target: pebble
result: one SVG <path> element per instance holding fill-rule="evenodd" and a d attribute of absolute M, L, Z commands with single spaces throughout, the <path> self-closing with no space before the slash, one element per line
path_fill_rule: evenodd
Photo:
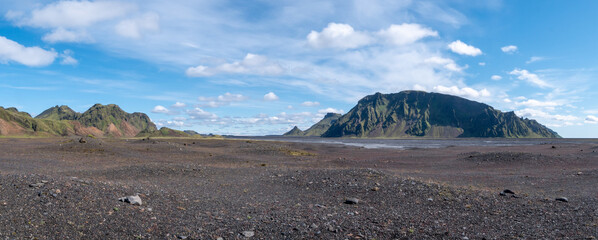
<path fill-rule="evenodd" d="M 431 202 L 432 200 L 433 202 L 433 198 L 428 198 L 427 200 Z"/>
<path fill-rule="evenodd" d="M 314 223 L 313 222 L 310 226 L 310 228 L 314 228 L 312 229 L 319 228 L 317 227 L 319 226 Z"/>
<path fill-rule="evenodd" d="M 39 182 L 41 183 L 30 184 L 29 187 L 36 187 L 36 188 L 44 186 L 46 184 Z"/>
<path fill-rule="evenodd" d="M 378 191 L 381 189 L 378 187 L 374 187 L 373 186 L 372 191 Z"/>
<path fill-rule="evenodd" d="M 508 194 L 515 194 L 512 190 L 506 189 L 502 191 L 503 193 Z"/>
<path fill-rule="evenodd" d="M 569 202 L 567 198 L 565 197 L 559 197 L 554 200 L 564 202 Z"/>
<path fill-rule="evenodd" d="M 138 195 L 134 195 L 132 196 L 122 197 L 118 199 L 120 201 L 132 204 L 133 205 L 138 205 L 138 206 L 142 205 L 142 201 L 140 197 Z"/>
<path fill-rule="evenodd" d="M 243 231 L 242 234 L 243 236 L 249 238 L 249 237 L 253 237 L 255 235 L 254 231 Z"/>
<path fill-rule="evenodd" d="M 355 198 L 346 198 L 345 202 L 343 203 L 348 204 L 357 204 L 359 203 L 359 199 Z"/>

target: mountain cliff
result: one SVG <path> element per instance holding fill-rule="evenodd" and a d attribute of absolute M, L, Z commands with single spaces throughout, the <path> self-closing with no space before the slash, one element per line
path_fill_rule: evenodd
<path fill-rule="evenodd" d="M 304 136 L 320 136 L 326 132 L 342 115 L 341 114 L 333 113 L 327 113 L 324 118 L 314 125 L 308 129 L 304 131 Z"/>
<path fill-rule="evenodd" d="M 304 136 L 304 132 L 301 130 L 296 126 L 293 127 L 295 128 L 293 128 L 289 131 L 283 134 L 283 136 Z"/>
<path fill-rule="evenodd" d="M 560 136 L 555 132 L 533 120 L 519 118 L 512 112 L 504 113 L 485 104 L 454 96 L 436 93 L 430 93 L 419 91 L 405 91 L 394 94 L 384 94 L 378 93 L 362 98 L 353 109 L 338 119 L 322 136 L 327 137 L 377 137 L 392 138 L 415 137 L 450 138 L 459 137 L 479 137 L 528 138 L 556 138 Z"/>
<path fill-rule="evenodd" d="M 84 135 L 92 134 L 96 136 L 127 137 L 133 137 L 142 132 L 153 132 L 157 131 L 156 127 L 151 121 L 147 115 L 143 113 L 134 113 L 130 114 L 124 111 L 118 106 L 113 104 L 107 105 L 96 104 L 84 113 L 78 113 L 74 111 L 67 106 L 56 106 L 46 110 L 34 118 L 25 112 L 20 112 L 15 108 L 5 108 L 0 107 L 0 135 L 11 135 L 15 136 L 20 135 L 49 136 Z"/>

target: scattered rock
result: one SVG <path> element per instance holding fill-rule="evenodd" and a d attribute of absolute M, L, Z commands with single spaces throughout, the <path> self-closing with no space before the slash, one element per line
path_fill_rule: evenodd
<path fill-rule="evenodd" d="M 347 204 L 357 204 L 359 203 L 359 199 L 355 198 L 346 198 L 344 203 Z"/>
<path fill-rule="evenodd" d="M 433 198 L 428 198 L 427 201 L 431 201 L 429 202 L 433 201 Z"/>
<path fill-rule="evenodd" d="M 556 149 L 556 147 L 554 146 L 550 147 L 553 149 Z"/>
<path fill-rule="evenodd" d="M 502 191 L 503 193 L 508 194 L 515 194 L 512 190 L 506 189 Z"/>
<path fill-rule="evenodd" d="M 87 143 L 86 139 L 84 138 L 80 138 L 79 141 L 79 143 Z"/>
<path fill-rule="evenodd" d="M 249 237 L 253 237 L 255 235 L 254 231 L 243 231 L 242 234 L 243 236 L 249 238 Z"/>
<path fill-rule="evenodd" d="M 378 187 L 374 187 L 370 190 L 374 191 L 378 191 L 381 189 Z"/>
<path fill-rule="evenodd" d="M 138 195 L 135 195 L 131 196 L 123 197 L 119 198 L 119 202 L 120 201 L 132 204 L 133 205 L 138 205 L 138 206 L 142 205 L 142 201 L 140 197 Z"/>
<path fill-rule="evenodd" d="M 179 239 L 186 239 L 189 237 L 185 236 L 179 235 L 176 237 Z"/>
<path fill-rule="evenodd" d="M 577 172 L 577 175 L 582 175 L 584 173 L 580 171 L 581 172 Z"/>
<path fill-rule="evenodd" d="M 39 182 L 41 183 L 29 184 L 29 187 L 33 187 L 38 188 L 43 186 L 46 184 Z"/>
<path fill-rule="evenodd" d="M 565 202 L 569 202 L 567 198 L 565 197 L 559 197 L 555 199 L 556 201 Z"/>
<path fill-rule="evenodd" d="M 317 229 L 315 228 L 319 228 L 317 227 L 319 226 L 314 223 L 313 222 L 310 226 L 310 228 Z"/>

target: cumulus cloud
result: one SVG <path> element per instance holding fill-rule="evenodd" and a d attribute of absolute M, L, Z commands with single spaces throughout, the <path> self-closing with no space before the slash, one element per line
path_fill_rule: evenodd
<path fill-rule="evenodd" d="M 459 40 L 449 43 L 448 48 L 453 52 L 461 55 L 476 56 L 481 55 L 482 51 L 474 46 L 468 45 Z"/>
<path fill-rule="evenodd" d="M 271 92 L 270 92 L 266 94 L 265 94 L 263 98 L 266 101 L 275 101 L 279 100 L 279 98 L 275 93 Z"/>
<path fill-rule="evenodd" d="M 310 32 L 307 37 L 307 41 L 310 46 L 316 48 L 333 48 L 346 49 L 357 48 L 368 44 L 372 42 L 372 39 L 367 33 L 355 31 L 350 25 L 346 24 L 333 23 L 329 23 L 327 27 L 322 30 L 321 32 L 313 31 Z"/>
<path fill-rule="evenodd" d="M 228 92 L 226 93 L 217 97 L 198 97 L 198 100 L 203 103 L 201 103 L 200 106 L 205 107 L 214 108 L 223 106 L 227 106 L 234 102 L 241 102 L 246 100 L 249 99 L 249 98 L 240 94 L 232 94 Z"/>
<path fill-rule="evenodd" d="M 318 110 L 319 115 L 320 114 L 335 113 L 343 114 L 344 112 L 345 111 L 341 109 L 329 108 L 325 108 L 327 109 L 322 109 Z"/>
<path fill-rule="evenodd" d="M 502 79 L 502 77 L 498 75 L 493 75 L 492 74 L 491 79 L 497 81 Z"/>
<path fill-rule="evenodd" d="M 423 38 L 428 37 L 438 37 L 438 32 L 428 28 L 422 26 L 418 24 L 408 23 L 402 23 L 404 24 L 397 25 L 393 24 L 387 29 L 379 31 L 378 34 L 384 39 L 388 42 L 397 45 L 404 45 L 413 43 Z"/>
<path fill-rule="evenodd" d="M 148 32 L 156 32 L 160 30 L 159 21 L 159 15 L 155 13 L 147 13 L 137 18 L 133 18 L 124 20 L 118 23 L 115 27 L 115 31 L 120 35 L 124 37 L 133 38 L 137 39 L 141 37 L 143 33 Z"/>
<path fill-rule="evenodd" d="M 478 65 L 480 66 L 484 66 L 487 64 L 484 62 L 479 62 Z"/>
<path fill-rule="evenodd" d="M 579 120 L 579 118 L 575 116 L 571 115 L 563 115 L 555 114 L 555 115 L 545 112 L 541 110 L 530 108 L 526 108 L 514 112 L 519 116 L 521 117 L 532 118 L 538 120 L 538 119 L 549 120 L 560 122 L 568 122 L 575 121 Z"/>
<path fill-rule="evenodd" d="M 531 73 L 527 70 L 514 69 L 514 70 L 509 73 L 510 74 L 516 76 L 520 80 L 524 80 L 528 82 L 541 88 L 544 88 L 551 87 L 551 85 L 547 83 L 547 82 L 543 80 L 536 74 Z"/>
<path fill-rule="evenodd" d="M 248 53 L 243 60 L 231 63 L 227 63 L 212 67 L 200 65 L 196 67 L 191 67 L 186 70 L 187 77 L 206 77 L 218 74 L 239 74 L 262 75 L 280 75 L 284 73 L 284 70 L 280 64 L 269 61 L 267 57 L 259 55 Z"/>
<path fill-rule="evenodd" d="M 67 30 L 61 27 L 60 27 L 45 35 L 42 38 L 43 41 L 52 43 L 61 42 L 71 42 L 88 43 L 93 42 L 93 38 L 84 30 Z"/>
<path fill-rule="evenodd" d="M 458 72 L 462 71 L 462 68 L 456 64 L 454 60 L 448 58 L 444 58 L 435 56 L 427 59 L 423 62 L 434 64 L 433 65 L 441 66 L 445 69 L 451 71 Z"/>
<path fill-rule="evenodd" d="M 52 64 L 58 55 L 55 51 L 48 51 L 43 49 L 39 47 L 26 47 L 16 42 L 6 38 L 7 37 L 0 36 L 0 63 L 16 62 L 28 66 L 33 67 L 37 67 L 46 66 Z"/>
<path fill-rule="evenodd" d="M 168 114 L 171 112 L 165 107 L 160 105 L 156 105 L 158 106 L 155 106 L 151 112 L 154 113 Z"/>
<path fill-rule="evenodd" d="M 189 115 L 191 119 L 198 120 L 213 120 L 218 118 L 218 116 L 217 115 L 203 110 L 204 109 L 198 108 L 193 108 L 195 109 L 187 110 L 187 114 Z"/>
<path fill-rule="evenodd" d="M 177 102 L 170 107 L 175 108 L 185 108 L 187 105 L 185 103 L 181 102 Z"/>
<path fill-rule="evenodd" d="M 509 45 L 507 46 L 501 47 L 501 51 L 505 53 L 511 54 L 516 52 L 518 49 L 518 47 L 514 45 Z"/>
<path fill-rule="evenodd" d="M 598 117 L 592 115 L 588 115 L 585 119 L 584 123 L 585 121 L 585 123 L 594 124 L 598 124 Z"/>
<path fill-rule="evenodd" d="M 320 105 L 320 103 L 316 101 L 312 102 L 313 101 L 306 101 L 301 104 L 302 106 L 311 107 L 315 107 Z"/>
<path fill-rule="evenodd" d="M 463 97 L 476 99 L 484 97 L 488 97 L 492 95 L 491 94 L 487 89 L 477 90 L 468 87 L 460 88 L 456 86 L 448 87 L 442 86 L 440 85 L 433 88 L 433 90 L 437 92 L 442 93 L 459 96 Z"/>

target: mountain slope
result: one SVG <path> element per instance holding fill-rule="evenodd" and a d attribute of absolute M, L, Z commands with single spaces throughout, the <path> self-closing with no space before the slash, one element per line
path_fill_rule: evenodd
<path fill-rule="evenodd" d="M 63 136 L 73 134 L 74 132 L 73 126 L 67 121 L 61 121 L 42 119 L 35 119 L 25 112 L 20 112 L 15 108 L 6 108 L 0 107 L 0 135 L 10 135 L 14 136 L 18 135 L 51 136 Z"/>
<path fill-rule="evenodd" d="M 333 113 L 327 113 L 324 118 L 317 123 L 312 126 L 308 129 L 303 132 L 304 137 L 305 136 L 320 136 L 326 132 L 330 127 L 334 123 L 342 116 L 341 114 Z"/>
<path fill-rule="evenodd" d="M 431 137 L 440 138 L 463 137 L 495 137 L 518 138 L 551 138 L 560 137 L 557 133 L 540 124 L 534 120 L 523 119 L 518 117 L 512 112 L 503 113 L 487 105 L 455 96 L 436 93 L 428 93 L 420 91 L 405 91 L 394 94 L 384 94 L 378 93 L 362 98 L 355 107 L 336 121 L 322 136 L 327 137 L 385 137 L 389 138 L 412 137 Z"/>
<path fill-rule="evenodd" d="M 304 132 L 301 130 L 296 126 L 295 127 L 286 133 L 283 134 L 283 136 L 304 136 Z"/>
<path fill-rule="evenodd" d="M 143 113 L 134 113 L 130 114 L 122 110 L 118 105 L 112 104 L 106 105 L 96 104 L 78 117 L 77 121 L 87 127 L 94 127 L 110 136 L 119 137 L 123 136 L 130 137 L 135 136 L 144 130 L 149 131 L 153 131 L 157 130 L 155 125 L 152 123 L 147 115 Z"/>
<path fill-rule="evenodd" d="M 61 105 L 63 106 L 56 106 L 48 109 L 43 112 L 34 118 L 40 119 L 57 120 L 77 120 L 81 115 L 81 114 L 74 111 L 66 105 Z"/>

